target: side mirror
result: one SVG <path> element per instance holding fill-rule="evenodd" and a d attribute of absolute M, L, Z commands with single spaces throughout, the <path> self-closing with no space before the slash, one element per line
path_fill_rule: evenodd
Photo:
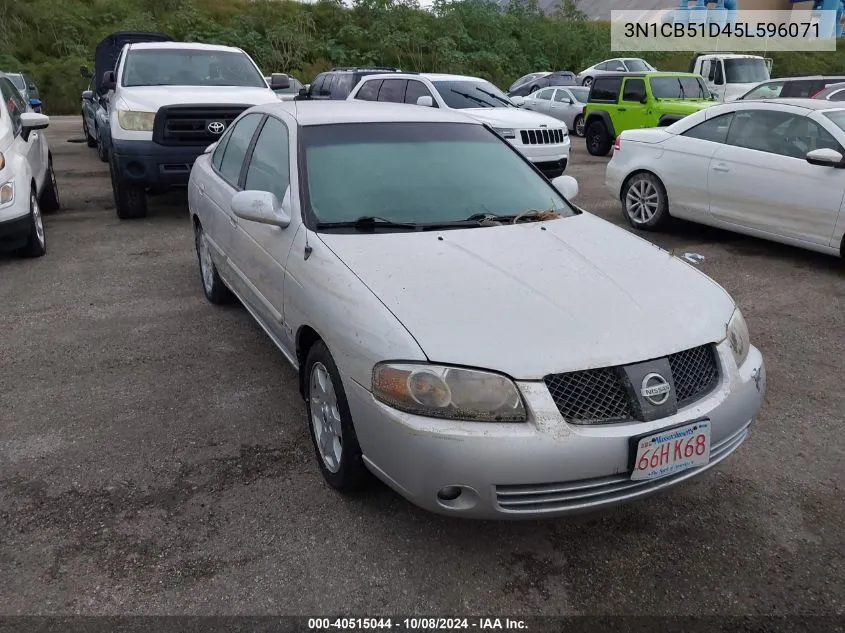
<path fill-rule="evenodd" d="M 521 96 L 514 96 L 509 98 L 517 107 L 522 107 L 525 103 L 525 98 Z"/>
<path fill-rule="evenodd" d="M 80 75 L 84 78 L 88 79 L 92 78 L 92 75 L 91 71 L 84 65 L 80 67 Z"/>
<path fill-rule="evenodd" d="M 215 150 L 219 143 L 219 141 L 217 141 L 207 146 L 203 152 L 203 154 L 207 154 L 211 153 Z"/>
<path fill-rule="evenodd" d="M 24 141 L 28 140 L 29 136 L 33 131 L 47 128 L 49 124 L 49 117 L 43 114 L 32 112 L 25 112 L 20 115 L 21 118 L 22 130 L 21 136 Z"/>
<path fill-rule="evenodd" d="M 108 71 L 104 73 L 102 80 L 102 88 L 104 91 L 113 90 L 116 88 L 116 79 L 114 71 Z"/>
<path fill-rule="evenodd" d="M 290 87 L 290 79 L 288 75 L 283 73 L 274 73 L 271 75 L 270 88 L 274 90 L 281 89 L 286 89 Z"/>
<path fill-rule="evenodd" d="M 845 157 L 837 151 L 827 148 L 821 148 L 811 151 L 805 155 L 806 161 L 813 165 L 840 168 L 845 168 Z"/>
<path fill-rule="evenodd" d="M 266 191 L 248 190 L 236 193 L 233 197 L 231 203 L 232 211 L 238 218 L 285 229 L 291 223 L 289 204 L 281 203 L 274 194 Z M 286 202 L 289 197 L 289 193 L 285 196 Z"/>
<path fill-rule="evenodd" d="M 720 96 L 719 94 L 715 92 L 711 92 L 711 99 L 714 100 L 718 101 L 720 100 Z"/>
<path fill-rule="evenodd" d="M 90 101 L 93 100 L 94 93 L 90 90 L 84 90 L 82 94 L 82 99 L 86 101 Z"/>
<path fill-rule="evenodd" d="M 433 99 L 430 95 L 419 96 L 416 102 L 417 105 L 422 106 L 429 107 L 433 107 Z"/>
<path fill-rule="evenodd" d="M 648 99 L 647 95 L 644 95 L 640 98 L 639 103 L 643 104 L 647 104 L 648 100 Z"/>
<path fill-rule="evenodd" d="M 579 194 L 579 186 L 577 180 L 571 176 L 562 175 L 556 178 L 551 181 L 552 185 L 568 200 L 574 199 Z"/>

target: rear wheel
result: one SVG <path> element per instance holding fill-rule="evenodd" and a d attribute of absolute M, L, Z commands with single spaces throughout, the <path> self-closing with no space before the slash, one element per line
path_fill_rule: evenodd
<path fill-rule="evenodd" d="M 660 180 L 654 174 L 643 172 L 634 175 L 627 179 L 622 188 L 621 199 L 624 215 L 635 229 L 652 230 L 664 225 L 669 220 L 668 200 L 665 188 Z"/>
<path fill-rule="evenodd" d="M 586 127 L 586 143 L 588 151 L 591 155 L 598 156 L 605 156 L 610 152 L 612 145 L 612 139 L 603 121 L 599 120 L 595 120 L 588 123 Z"/>
<path fill-rule="evenodd" d="M 53 167 L 52 156 L 48 156 L 48 171 L 45 180 L 45 185 L 41 195 L 41 209 L 45 212 L 54 212 L 60 210 L 60 204 L 58 187 Z"/>
<path fill-rule="evenodd" d="M 117 168 L 113 158 L 110 162 L 110 173 L 117 216 L 121 219 L 134 219 L 146 217 L 147 213 L 147 202 L 145 189 L 141 186 L 129 184 L 121 182 L 117 174 Z"/>
<path fill-rule="evenodd" d="M 97 140 L 91 134 L 83 115 L 83 130 L 85 137 L 88 148 L 92 148 L 97 147 Z"/>
<path fill-rule="evenodd" d="M 25 257 L 39 257 L 45 255 L 46 251 L 46 236 L 40 209 L 34 185 L 34 182 L 30 193 L 30 231 L 26 245 L 18 252 Z"/>
<path fill-rule="evenodd" d="M 97 133 L 96 145 L 98 156 L 102 162 L 109 162 L 109 154 L 108 149 L 105 147 L 102 135 L 97 129 L 98 135 Z"/>
<path fill-rule="evenodd" d="M 229 303 L 233 300 L 233 296 L 220 277 L 211 257 L 211 248 L 202 226 L 197 225 L 195 233 L 195 241 L 201 279 L 205 296 L 211 303 L 219 305 Z"/>
<path fill-rule="evenodd" d="M 590 87 L 592 85 L 593 81 L 592 77 L 587 77 L 583 78 L 582 85 L 586 87 Z"/>
<path fill-rule="evenodd" d="M 583 115 L 578 114 L 573 123 L 573 130 L 576 136 L 583 137 L 585 136 L 585 123 Z"/>

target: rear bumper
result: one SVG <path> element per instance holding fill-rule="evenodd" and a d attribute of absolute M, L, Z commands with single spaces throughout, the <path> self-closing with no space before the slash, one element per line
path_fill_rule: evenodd
<path fill-rule="evenodd" d="M 115 163 L 118 178 L 123 182 L 154 189 L 187 186 L 193 162 L 205 151 L 205 146 L 177 147 L 166 147 L 151 141 L 123 141 L 112 139 L 111 150 Z"/>

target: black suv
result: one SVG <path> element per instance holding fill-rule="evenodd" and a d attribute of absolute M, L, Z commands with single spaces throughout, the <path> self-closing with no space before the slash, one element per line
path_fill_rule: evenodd
<path fill-rule="evenodd" d="M 304 88 L 300 92 L 299 99 L 345 100 L 360 80 L 366 75 L 396 72 L 403 72 L 399 69 L 391 67 L 336 67 L 329 71 L 318 74 L 306 91 Z"/>

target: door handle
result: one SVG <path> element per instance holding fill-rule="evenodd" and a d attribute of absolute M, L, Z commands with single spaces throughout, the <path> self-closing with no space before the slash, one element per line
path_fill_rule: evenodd
<path fill-rule="evenodd" d="M 729 172 L 730 170 L 726 165 L 722 164 L 717 164 L 719 165 L 714 165 L 712 169 L 715 171 L 720 172 Z"/>
<path fill-rule="evenodd" d="M 621 107 L 617 109 L 619 110 L 617 111 L 626 111 L 626 108 Z"/>

